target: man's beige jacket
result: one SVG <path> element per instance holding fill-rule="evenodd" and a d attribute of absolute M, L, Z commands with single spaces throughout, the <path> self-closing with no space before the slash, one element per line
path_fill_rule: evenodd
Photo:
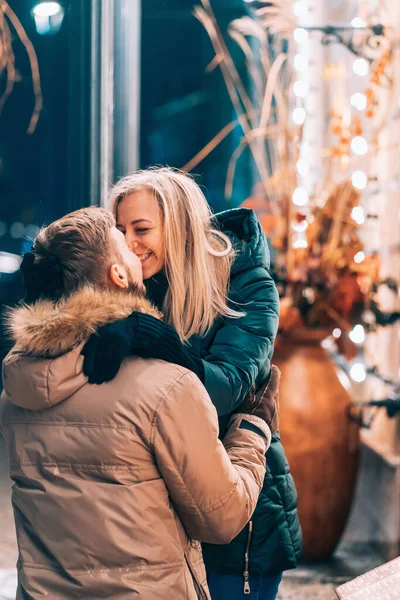
<path fill-rule="evenodd" d="M 41 300 L 31 307 L 23 306 L 10 313 L 9 322 L 16 346 L 3 363 L 3 392 L 1 404 L 1 426 L 9 451 L 11 477 L 14 481 L 12 497 L 19 548 L 17 600 L 113 599 L 178 600 L 210 599 L 199 541 L 226 544 L 245 526 L 254 511 L 265 473 L 265 454 L 268 442 L 254 431 L 240 427 L 241 416 L 232 424 L 222 444 L 218 439 L 217 414 L 203 385 L 193 373 L 169 363 L 132 357 L 126 360 L 114 380 L 99 386 L 89 384 L 82 372 L 82 344 L 101 325 L 126 317 L 135 309 L 158 315 L 144 298 L 133 295 L 105 293 L 85 288 L 57 304 Z"/>

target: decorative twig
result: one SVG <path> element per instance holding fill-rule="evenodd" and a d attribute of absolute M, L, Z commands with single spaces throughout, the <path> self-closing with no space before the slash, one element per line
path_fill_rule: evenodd
<path fill-rule="evenodd" d="M 230 198 L 232 194 L 233 183 L 237 162 L 240 157 L 247 146 L 247 142 L 246 139 L 242 139 L 242 140 L 233 153 L 229 162 L 227 172 L 225 188 L 225 197 Z"/>
<path fill-rule="evenodd" d="M 195 16 L 204 26 L 214 47 L 215 55 L 225 57 L 218 62 L 232 103 L 237 113 L 239 121 L 243 130 L 245 139 L 252 153 L 255 163 L 260 174 L 261 180 L 267 195 L 272 191 L 269 188 L 269 183 L 270 175 L 268 171 L 268 164 L 265 147 L 265 143 L 261 144 L 259 139 L 251 134 L 257 126 L 255 120 L 250 116 L 254 113 L 254 108 L 241 80 L 232 58 L 227 48 L 220 31 L 210 4 L 209 0 L 201 0 L 203 8 L 199 7 L 195 9 Z M 280 213 L 279 209 L 274 202 L 270 202 L 271 210 L 277 217 Z"/>
<path fill-rule="evenodd" d="M 6 87 L 0 99 L 0 113 L 1 113 L 6 102 L 13 90 L 16 79 L 15 58 L 12 48 L 12 42 L 10 29 L 4 17 L 3 11 L 0 11 L 2 15 L 1 24 L 2 39 L 4 40 L 2 51 L 2 55 L 4 58 L 4 69 L 6 73 Z"/>
<path fill-rule="evenodd" d="M 36 53 L 32 44 L 16 14 L 5 0 L 0 0 L 0 10 L 9 20 L 16 31 L 18 36 L 25 48 L 29 59 L 32 76 L 33 89 L 35 98 L 35 102 L 29 125 L 27 130 L 27 134 L 31 134 L 35 131 L 43 103 L 41 88 L 39 68 Z M 8 80 L 5 92 L 4 92 L 0 106 L 0 112 L 3 107 L 12 90 L 10 92 L 10 86 L 13 86 L 16 79 L 15 64 L 14 54 L 12 50 L 11 37 L 10 30 L 3 16 L 3 36 L 9 34 L 8 50 L 7 71 Z"/>
<path fill-rule="evenodd" d="M 271 68 L 267 82 L 265 90 L 260 122 L 260 128 L 262 129 L 266 127 L 269 120 L 272 103 L 273 94 L 276 87 L 276 82 L 278 75 L 280 69 L 285 62 L 287 58 L 287 54 L 281 53 L 274 62 Z"/>
<path fill-rule="evenodd" d="M 202 149 L 187 163 L 182 167 L 182 170 L 190 172 L 216 148 L 240 123 L 241 119 L 247 118 L 247 115 L 239 115 L 238 118 L 232 121 L 223 127 Z M 255 109 L 252 114 L 259 114 L 260 110 Z"/>

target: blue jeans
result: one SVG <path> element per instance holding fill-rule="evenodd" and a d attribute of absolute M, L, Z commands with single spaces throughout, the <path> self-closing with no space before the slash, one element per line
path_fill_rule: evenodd
<path fill-rule="evenodd" d="M 250 575 L 249 580 L 250 590 L 250 594 L 244 594 L 244 580 L 243 576 L 222 574 L 218 573 L 208 573 L 207 579 L 212 600 L 247 600 L 275 600 L 277 595 L 279 585 L 282 578 L 282 574 L 267 576 Z"/>

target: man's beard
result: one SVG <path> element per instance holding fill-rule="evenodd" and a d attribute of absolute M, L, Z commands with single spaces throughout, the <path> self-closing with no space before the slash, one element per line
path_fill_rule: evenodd
<path fill-rule="evenodd" d="M 146 289 L 143 283 L 139 285 L 137 282 L 135 282 L 128 269 L 127 268 L 128 278 L 128 286 L 124 291 L 128 292 L 141 297 L 145 297 L 146 295 Z"/>

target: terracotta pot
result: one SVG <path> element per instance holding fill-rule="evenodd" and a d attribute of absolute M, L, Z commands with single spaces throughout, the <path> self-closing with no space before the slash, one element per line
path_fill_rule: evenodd
<path fill-rule="evenodd" d="M 288 340 L 279 343 L 273 361 L 282 371 L 280 394 L 281 417 L 280 422 L 281 437 L 288 458 L 299 495 L 299 514 L 303 532 L 303 555 L 305 559 L 324 560 L 333 553 L 343 532 L 351 507 L 357 472 L 359 449 L 359 427 L 348 419 L 347 408 L 351 401 L 350 396 L 339 380 L 336 368 L 318 341 L 313 340 L 309 343 Z"/>

